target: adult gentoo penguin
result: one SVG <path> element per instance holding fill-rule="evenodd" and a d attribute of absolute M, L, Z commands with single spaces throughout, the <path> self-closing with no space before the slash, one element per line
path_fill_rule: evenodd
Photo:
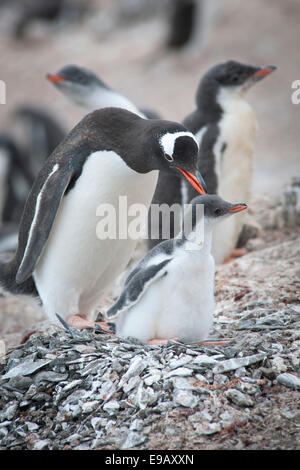
<path fill-rule="evenodd" d="M 164 241 L 155 247 L 144 257 L 130 274 L 125 282 L 124 288 L 115 304 L 107 312 L 108 319 L 117 317 L 116 326 L 116 334 L 121 337 L 133 337 L 145 343 L 154 339 L 178 339 L 188 341 L 204 341 L 207 337 L 213 322 L 215 263 L 211 251 L 212 234 L 216 225 L 229 216 L 246 209 L 247 205 L 243 203 L 233 204 L 226 202 L 216 195 L 204 195 L 194 198 L 184 219 L 184 229 L 176 238 Z M 204 236 L 199 238 L 197 234 L 204 226 Z M 204 212 L 197 212 L 198 205 L 204 205 Z"/>
<path fill-rule="evenodd" d="M 92 71 L 84 67 L 73 65 L 66 65 L 54 74 L 47 73 L 46 78 L 53 83 L 62 94 L 75 105 L 83 108 L 86 113 L 98 109 L 108 107 L 117 107 L 125 109 L 143 117 L 153 119 L 160 118 L 157 113 L 149 109 L 139 109 L 128 99 L 120 93 L 110 87 Z"/>
<path fill-rule="evenodd" d="M 198 147 L 193 135 L 180 124 L 168 121 L 146 120 L 128 111 L 117 108 L 105 108 L 86 115 L 47 159 L 33 186 L 27 201 L 20 226 L 18 248 L 12 262 L 0 265 L 0 282 L 4 288 L 13 293 L 33 294 L 38 291 L 45 312 L 51 320 L 56 321 L 56 313 L 65 318 L 76 314 L 90 314 L 97 307 L 104 292 L 124 269 L 129 261 L 138 240 L 127 237 L 97 239 L 98 209 L 110 203 L 115 209 L 117 222 L 119 218 L 119 195 L 127 196 L 128 207 L 135 203 L 149 207 L 157 180 L 158 171 L 174 172 L 182 171 L 199 192 L 204 192 L 201 178 L 196 169 Z M 122 232 L 123 216 L 118 227 Z"/>
<path fill-rule="evenodd" d="M 273 66 L 257 67 L 230 60 L 215 66 L 208 70 L 200 81 L 196 95 L 196 110 L 183 120 L 183 125 L 193 132 L 199 145 L 198 167 L 207 185 L 208 193 L 217 194 L 226 200 L 241 200 L 249 202 L 252 179 L 253 150 L 257 127 L 256 120 L 253 110 L 246 100 L 246 93 L 251 86 L 267 76 L 277 68 Z M 217 264 L 221 263 L 230 256 L 236 245 L 243 223 L 244 218 L 242 214 L 234 218 L 229 218 L 214 231 L 212 251 Z M 195 197 L 195 193 L 186 185 L 184 181 L 172 176 L 161 174 L 158 183 L 152 203 L 160 204 L 164 203 L 173 204 L 171 198 L 181 199 L 182 203 L 187 203 Z M 155 240 L 149 240 L 149 248 L 155 244 Z"/>

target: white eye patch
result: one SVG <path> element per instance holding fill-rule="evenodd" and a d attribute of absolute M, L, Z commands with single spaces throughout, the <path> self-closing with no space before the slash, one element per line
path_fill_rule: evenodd
<path fill-rule="evenodd" d="M 194 140 L 198 147 L 198 145 L 197 140 L 193 134 L 189 132 L 187 132 L 181 131 L 183 132 L 167 133 L 165 134 L 160 138 L 159 143 L 164 153 L 171 156 L 172 158 L 174 152 L 175 142 L 177 138 L 185 136 L 190 137 Z"/>

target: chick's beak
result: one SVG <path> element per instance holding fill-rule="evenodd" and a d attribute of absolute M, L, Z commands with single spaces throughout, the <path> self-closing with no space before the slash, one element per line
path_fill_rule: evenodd
<path fill-rule="evenodd" d="M 48 73 L 46 76 L 47 79 L 53 83 L 57 83 L 61 82 L 66 80 L 62 77 L 58 75 L 50 74 Z"/>
<path fill-rule="evenodd" d="M 244 210 L 248 208 L 247 204 L 241 203 L 237 204 L 236 204 L 231 207 L 228 211 L 230 213 L 234 213 L 239 212 Z"/>
<path fill-rule="evenodd" d="M 207 190 L 207 188 L 204 180 L 202 176 L 198 170 L 195 172 L 195 175 L 179 167 L 176 168 L 185 176 L 185 177 L 194 188 L 195 189 L 201 194 L 206 194 Z"/>
<path fill-rule="evenodd" d="M 261 67 L 257 72 L 255 72 L 251 77 L 251 78 L 255 78 L 259 79 L 263 78 L 273 72 L 277 67 L 272 65 L 270 66 Z"/>

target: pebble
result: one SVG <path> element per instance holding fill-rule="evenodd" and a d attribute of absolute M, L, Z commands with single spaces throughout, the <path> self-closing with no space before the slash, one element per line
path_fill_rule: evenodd
<path fill-rule="evenodd" d="M 211 435 L 217 433 L 221 431 L 221 427 L 220 423 L 212 423 L 203 421 L 202 423 L 198 424 L 195 428 L 196 433 L 200 435 Z"/>
<path fill-rule="evenodd" d="M 286 372 L 287 371 L 287 367 L 285 363 L 283 358 L 278 356 L 271 360 L 272 367 L 276 373 Z"/>
<path fill-rule="evenodd" d="M 224 396 L 234 403 L 235 404 L 242 407 L 251 407 L 255 404 L 254 403 L 248 396 L 236 389 L 232 388 L 224 392 Z"/>
<path fill-rule="evenodd" d="M 103 405 L 103 410 L 109 414 L 111 415 L 115 415 L 115 413 L 119 410 L 120 406 L 119 402 L 115 400 L 113 400 L 108 402 Z"/>
<path fill-rule="evenodd" d="M 175 390 L 174 395 L 174 402 L 175 404 L 190 408 L 195 408 L 199 402 L 199 400 L 191 391 L 185 390 Z"/>
<path fill-rule="evenodd" d="M 266 357 L 266 355 L 262 353 L 260 353 L 255 355 L 239 358 L 234 358 L 223 361 L 222 361 L 215 366 L 214 367 L 212 371 L 215 374 L 227 372 L 233 370 L 235 370 L 241 367 L 243 367 L 259 362 L 263 361 Z"/>
<path fill-rule="evenodd" d="M 146 439 L 143 435 L 140 434 L 135 431 L 130 431 L 124 442 L 121 447 L 122 451 L 124 449 L 130 449 L 134 447 L 136 447 L 144 443 Z"/>
<path fill-rule="evenodd" d="M 179 377 L 191 376 L 192 374 L 192 370 L 188 368 L 184 367 L 180 367 L 178 368 L 173 370 L 166 374 L 165 377 L 166 379 L 175 376 L 181 376 Z"/>
<path fill-rule="evenodd" d="M 48 449 L 49 445 L 49 440 L 39 440 L 34 443 L 33 448 L 35 450 L 43 450 Z"/>
<path fill-rule="evenodd" d="M 8 372 L 2 376 L 2 380 L 3 380 L 16 377 L 21 375 L 22 376 L 30 375 L 42 368 L 51 362 L 50 360 L 46 360 L 40 359 L 41 360 L 33 361 L 25 361 L 9 370 L 9 372 Z"/>
<path fill-rule="evenodd" d="M 281 384 L 286 386 L 290 388 L 294 388 L 295 389 L 300 390 L 300 378 L 292 374 L 288 373 L 282 373 L 277 376 L 277 381 Z"/>

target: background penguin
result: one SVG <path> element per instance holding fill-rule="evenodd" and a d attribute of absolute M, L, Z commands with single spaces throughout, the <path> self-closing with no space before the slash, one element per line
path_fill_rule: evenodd
<path fill-rule="evenodd" d="M 0 224 L 17 223 L 20 221 L 21 216 L 29 190 L 33 182 L 33 178 L 27 166 L 27 157 L 18 147 L 16 143 L 10 135 L 2 133 L 4 134 L 0 134 Z"/>
<path fill-rule="evenodd" d="M 233 204 L 226 202 L 216 195 L 203 195 L 194 199 L 184 219 L 184 230 L 174 239 L 165 241 L 155 247 L 149 252 L 129 275 L 122 291 L 117 301 L 107 312 L 108 319 L 117 317 L 116 328 L 117 335 L 121 337 L 133 337 L 145 343 L 154 339 L 178 339 L 191 342 L 206 340 L 213 322 L 215 263 L 211 251 L 212 233 L 216 225 L 229 216 L 247 208 L 246 204 Z M 204 204 L 204 218 L 202 209 Z"/>
<path fill-rule="evenodd" d="M 199 145 L 198 167 L 206 183 L 208 193 L 217 194 L 227 200 L 240 200 L 249 201 L 252 181 L 252 169 L 253 149 L 256 132 L 256 120 L 252 109 L 245 99 L 245 94 L 250 87 L 275 70 L 275 66 L 261 67 L 256 67 L 233 61 L 229 61 L 217 65 L 208 70 L 201 80 L 196 95 L 196 101 L 197 109 L 183 120 L 184 126 L 194 133 Z M 215 230 L 213 238 L 213 246 L 212 251 L 217 264 L 224 262 L 231 254 L 236 245 L 243 223 L 244 218 L 242 214 L 235 218 L 229 218 Z M 188 187 L 182 179 L 161 174 L 159 179 L 152 203 L 157 204 L 167 203 L 172 205 L 173 197 L 176 202 L 181 198 L 182 204 L 188 203 L 196 194 Z M 150 249 L 161 240 L 149 240 Z M 174 227 L 174 234 L 178 233 L 179 227 Z"/>
<path fill-rule="evenodd" d="M 108 204 L 115 209 L 117 222 L 119 218 L 118 208 L 120 195 L 126 195 L 128 207 L 137 202 L 149 208 L 156 184 L 158 171 L 174 172 L 183 171 L 198 190 L 204 192 L 200 182 L 193 175 L 196 171 L 198 148 L 194 136 L 181 125 L 173 122 L 143 119 L 133 113 L 117 108 L 106 108 L 89 114 L 73 129 L 46 161 L 29 194 L 20 226 L 18 250 L 10 263 L 0 265 L 0 283 L 9 292 L 35 295 L 38 291 L 45 312 L 50 320 L 57 321 L 56 312 L 64 318 L 80 314 L 90 314 L 96 309 L 103 294 L 126 266 L 138 240 L 127 237 L 106 238 L 99 240 L 97 212 L 101 204 Z M 120 221 L 116 228 L 122 232 L 124 223 Z"/>
<path fill-rule="evenodd" d="M 27 105 L 23 105 L 14 110 L 12 117 L 12 126 L 13 132 L 19 144 L 27 155 L 26 159 L 26 163 L 32 176 L 32 182 L 34 181 L 43 165 L 45 160 L 65 137 L 67 133 L 65 129 L 53 118 L 51 114 L 42 110 L 35 106 Z"/>
<path fill-rule="evenodd" d="M 55 74 L 47 74 L 47 79 L 51 82 L 74 104 L 82 108 L 87 112 L 106 107 L 119 107 L 135 113 L 135 114 L 152 119 L 160 118 L 156 112 L 146 108 L 142 109 L 138 109 L 133 103 L 124 96 L 111 88 L 107 85 L 93 72 L 86 68 L 75 65 L 66 65 Z"/>

